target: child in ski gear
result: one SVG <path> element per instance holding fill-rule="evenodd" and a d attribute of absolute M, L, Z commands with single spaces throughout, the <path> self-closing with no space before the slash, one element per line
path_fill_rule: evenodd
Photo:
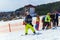
<path fill-rule="evenodd" d="M 35 35 L 35 31 L 32 24 L 32 18 L 28 12 L 26 12 L 26 17 L 24 22 L 25 24 L 25 35 L 29 34 L 28 33 L 28 28 L 29 30 L 30 28 Z"/>
<path fill-rule="evenodd" d="M 38 30 L 39 30 L 39 25 L 40 19 L 38 14 L 36 18 L 36 22 L 35 29 Z"/>

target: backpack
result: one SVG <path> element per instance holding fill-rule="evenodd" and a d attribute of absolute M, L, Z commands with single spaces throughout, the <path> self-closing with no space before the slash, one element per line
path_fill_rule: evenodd
<path fill-rule="evenodd" d="M 45 22 L 45 15 L 42 19 L 42 22 Z"/>

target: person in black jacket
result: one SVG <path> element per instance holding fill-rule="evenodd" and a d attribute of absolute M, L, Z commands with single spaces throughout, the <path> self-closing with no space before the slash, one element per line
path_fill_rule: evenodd
<path fill-rule="evenodd" d="M 34 34 L 36 33 L 33 27 L 32 22 L 32 16 L 27 12 L 26 11 L 26 16 L 24 21 L 25 23 L 25 35 L 29 34 L 28 33 L 28 29 L 30 28 Z"/>
<path fill-rule="evenodd" d="M 55 25 L 55 14 L 53 13 L 51 13 L 50 18 L 51 16 L 51 21 L 53 24 L 54 27 Z"/>
<path fill-rule="evenodd" d="M 58 17 L 59 15 L 57 11 L 53 12 L 55 13 L 54 20 L 54 24 L 53 22 L 54 26 L 58 26 Z"/>

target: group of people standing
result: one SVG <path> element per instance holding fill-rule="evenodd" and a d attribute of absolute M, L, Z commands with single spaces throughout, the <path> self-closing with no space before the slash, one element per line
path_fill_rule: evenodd
<path fill-rule="evenodd" d="M 44 30 L 46 28 L 47 29 L 51 28 L 51 21 L 53 24 L 53 26 L 58 26 L 58 13 L 47 13 L 47 15 L 45 15 L 42 19 L 43 26 L 42 29 Z M 31 29 L 34 34 L 36 34 L 36 33 L 33 26 L 32 21 L 32 17 L 28 12 L 27 10 L 25 14 L 26 14 L 25 21 L 24 19 L 23 23 L 25 26 L 25 35 L 29 34 L 28 33 L 28 29 Z M 40 18 L 38 14 L 36 17 L 36 25 L 35 26 L 36 30 L 40 30 L 39 29 Z M 46 27 L 46 26 L 47 26 L 48 27 Z"/>
<path fill-rule="evenodd" d="M 42 30 L 43 29 L 44 31 L 45 27 L 46 29 L 50 29 L 50 28 L 58 26 L 58 20 L 59 22 L 58 18 L 59 14 L 57 11 L 52 13 L 47 13 L 47 15 L 42 18 L 43 26 Z M 51 25 L 52 22 L 53 25 Z M 46 27 L 46 26 L 47 26 L 48 27 Z"/>

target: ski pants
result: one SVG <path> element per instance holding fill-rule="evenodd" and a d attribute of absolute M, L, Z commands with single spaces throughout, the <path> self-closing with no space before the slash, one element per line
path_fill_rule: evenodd
<path fill-rule="evenodd" d="M 58 21 L 59 23 L 58 19 L 57 19 L 53 21 L 53 26 L 58 26 Z"/>
<path fill-rule="evenodd" d="M 33 33 L 34 31 L 35 33 L 35 31 L 32 25 L 28 24 L 26 24 L 25 27 L 25 33 L 28 33 L 28 29 L 31 29 Z"/>

